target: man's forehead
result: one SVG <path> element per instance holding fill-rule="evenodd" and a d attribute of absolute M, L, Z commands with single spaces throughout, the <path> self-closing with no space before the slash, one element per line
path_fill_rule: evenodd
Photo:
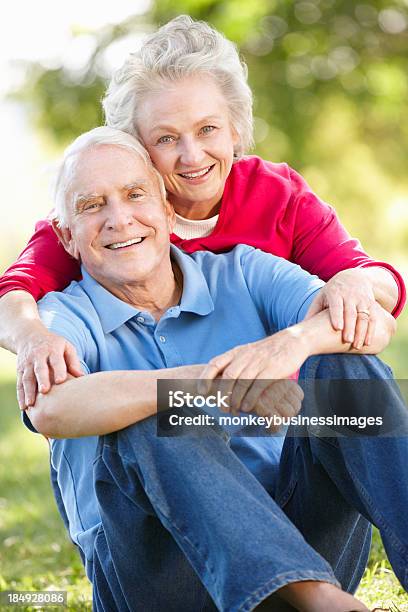
<path fill-rule="evenodd" d="M 67 175 L 72 187 L 82 190 L 92 190 L 93 186 L 99 183 L 106 185 L 121 185 L 122 187 L 140 185 L 148 185 L 154 180 L 154 171 L 136 151 L 113 145 L 100 145 L 88 148 L 73 155 L 69 160 L 69 165 Z"/>

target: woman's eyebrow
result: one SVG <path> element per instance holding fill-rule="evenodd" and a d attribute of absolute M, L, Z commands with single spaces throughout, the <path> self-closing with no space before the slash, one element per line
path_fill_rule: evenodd
<path fill-rule="evenodd" d="M 194 126 L 195 127 L 201 124 L 208 122 L 215 121 L 219 121 L 221 116 L 217 115 L 210 115 L 199 119 L 193 124 Z M 161 131 L 164 130 L 172 131 L 176 130 L 175 126 L 174 125 L 172 126 L 168 124 L 158 124 L 153 127 L 151 131 L 152 134 L 157 131 Z"/>

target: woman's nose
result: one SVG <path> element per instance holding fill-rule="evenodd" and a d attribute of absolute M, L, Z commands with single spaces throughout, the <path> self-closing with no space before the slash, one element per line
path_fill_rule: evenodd
<path fill-rule="evenodd" d="M 199 143 L 196 139 L 192 138 L 185 138 L 180 144 L 181 148 L 180 153 L 180 161 L 182 165 L 192 169 L 198 169 L 204 157 L 201 143 Z"/>

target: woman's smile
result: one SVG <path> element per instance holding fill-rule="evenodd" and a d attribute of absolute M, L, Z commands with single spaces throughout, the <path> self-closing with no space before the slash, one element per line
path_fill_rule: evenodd
<path fill-rule="evenodd" d="M 163 91 L 150 93 L 145 96 L 138 112 L 139 132 L 156 168 L 163 177 L 169 200 L 176 212 L 185 217 L 193 219 L 204 219 L 216 213 L 219 207 L 227 178 L 231 170 L 234 157 L 234 148 L 239 140 L 232 127 L 227 102 L 214 80 L 209 76 L 183 78 L 175 84 L 170 83 Z"/>

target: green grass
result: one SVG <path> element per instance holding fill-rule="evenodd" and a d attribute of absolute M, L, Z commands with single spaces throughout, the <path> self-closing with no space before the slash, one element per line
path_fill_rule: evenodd
<path fill-rule="evenodd" d="M 77 552 L 68 539 L 65 528 L 57 512 L 49 481 L 48 458 L 48 445 L 43 437 L 28 433 L 20 421 L 13 383 L 3 383 L 0 387 L 1 412 L 0 421 L 1 440 L 0 453 L 0 590 L 37 590 L 52 589 L 68 591 L 69 608 L 75 610 L 91 610 L 91 590 Z"/>
<path fill-rule="evenodd" d="M 1 434 L 0 457 L 0 590 L 42 590 L 47 589 L 66 590 L 68 594 L 69 609 L 78 611 L 91 609 L 91 590 L 77 552 L 68 539 L 64 526 L 58 515 L 52 495 L 48 472 L 48 447 L 44 439 L 27 431 L 20 421 L 18 408 L 15 400 L 14 383 L 5 381 L 0 384 L 0 428 Z M 408 597 L 395 577 L 386 558 L 379 536 L 376 531 L 369 565 L 357 595 L 370 607 L 378 606 L 387 607 L 394 605 L 393 611 L 408 612 Z"/>

